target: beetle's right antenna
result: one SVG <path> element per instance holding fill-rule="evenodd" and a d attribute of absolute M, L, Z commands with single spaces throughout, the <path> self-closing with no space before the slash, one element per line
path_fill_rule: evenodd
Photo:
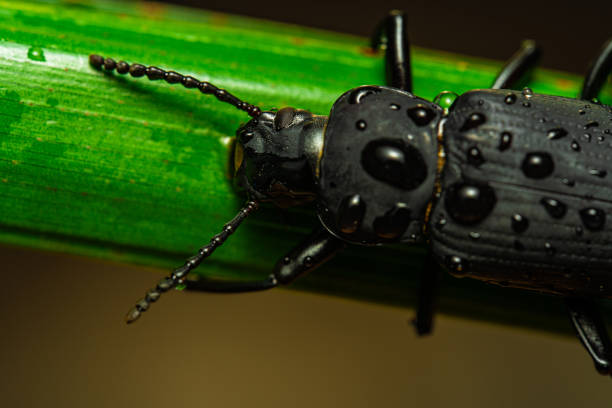
<path fill-rule="evenodd" d="M 168 277 L 164 278 L 158 283 L 156 287 L 148 291 L 143 299 L 139 300 L 133 308 L 128 313 L 125 318 L 127 324 L 132 323 L 138 319 L 142 313 L 148 309 L 150 304 L 158 300 L 162 293 L 174 288 L 179 284 L 183 282 L 187 275 L 194 269 L 218 247 L 237 229 L 244 219 L 248 217 L 258 206 L 258 201 L 249 201 L 238 213 L 234 218 L 225 225 L 222 232 L 214 236 L 207 245 L 201 247 L 196 255 L 190 258 L 180 267 L 174 270 Z"/>
<path fill-rule="evenodd" d="M 130 65 L 124 61 L 115 62 L 112 58 L 105 58 L 99 55 L 93 54 L 89 56 L 89 61 L 92 67 L 99 70 L 103 69 L 110 72 L 116 69 L 119 74 L 129 74 L 133 77 L 141 77 L 146 75 L 149 80 L 158 80 L 163 79 L 170 84 L 180 83 L 186 88 L 198 88 L 203 94 L 212 94 L 219 100 L 230 104 L 240 110 L 244 111 L 250 116 L 255 118 L 261 115 L 261 108 L 241 100 L 223 89 L 217 87 L 206 81 L 200 81 L 193 77 L 183 75 L 174 71 L 166 71 L 157 67 L 144 65 L 136 63 Z"/>

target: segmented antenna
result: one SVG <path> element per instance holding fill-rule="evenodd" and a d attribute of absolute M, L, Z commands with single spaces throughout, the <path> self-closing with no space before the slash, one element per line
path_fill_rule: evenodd
<path fill-rule="evenodd" d="M 124 61 L 115 62 L 112 58 L 108 58 L 98 55 L 93 54 L 89 56 L 89 61 L 92 67 L 99 70 L 103 69 L 110 72 L 116 69 L 119 74 L 129 74 L 133 77 L 141 77 L 146 75 L 148 79 L 153 81 L 162 79 L 171 84 L 181 83 L 186 88 L 197 88 L 204 94 L 212 94 L 219 100 L 230 104 L 240 110 L 244 111 L 251 117 L 256 118 L 261 115 L 261 109 L 258 107 L 241 100 L 223 89 L 217 87 L 208 82 L 202 81 L 190 76 L 185 76 L 174 71 L 166 71 L 154 66 L 147 66 L 136 63 L 130 65 Z"/>
<path fill-rule="evenodd" d="M 139 300 L 133 308 L 128 313 L 125 318 L 127 324 L 131 323 L 138 319 L 142 313 L 148 309 L 151 303 L 156 302 L 163 293 L 175 287 L 179 284 L 183 282 L 187 275 L 195 268 L 206 258 L 212 254 L 216 248 L 220 246 L 239 226 L 258 206 L 258 202 L 254 201 L 249 201 L 238 213 L 234 218 L 225 225 L 222 232 L 214 236 L 207 245 L 201 247 L 196 255 L 190 258 L 180 267 L 174 270 L 168 277 L 164 278 L 158 283 L 156 287 L 148 291 L 143 299 Z"/>

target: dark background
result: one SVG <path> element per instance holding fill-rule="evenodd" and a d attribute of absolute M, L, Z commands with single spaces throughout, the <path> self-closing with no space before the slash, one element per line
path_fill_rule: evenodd
<path fill-rule="evenodd" d="M 366 2 L 344 0 L 328 1 L 323 0 L 301 1 L 273 0 L 264 1 L 242 0 L 229 0 L 222 2 L 195 0 L 170 0 L 171 3 L 314 27 L 364 36 L 369 36 L 375 25 L 391 9 L 402 9 L 409 13 L 409 30 L 412 43 L 417 46 L 500 60 L 505 60 L 514 52 L 522 39 L 528 38 L 536 40 L 544 50 L 542 65 L 547 68 L 584 74 L 589 62 L 608 38 L 612 38 L 612 1 L 552 1 L 524 0 L 502 1 L 469 0 L 419 1 L 410 0 L 400 1 L 378 0 Z"/>

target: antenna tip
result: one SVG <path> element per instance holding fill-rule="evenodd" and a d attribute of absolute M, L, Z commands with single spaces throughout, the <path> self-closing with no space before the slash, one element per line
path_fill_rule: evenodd
<path fill-rule="evenodd" d="M 130 324 L 134 322 L 140 317 L 141 313 L 141 312 L 136 306 L 129 311 L 125 317 L 125 320 L 126 324 Z"/>

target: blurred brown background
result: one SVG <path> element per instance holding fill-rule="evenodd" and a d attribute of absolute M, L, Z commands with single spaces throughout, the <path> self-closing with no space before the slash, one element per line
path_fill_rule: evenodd
<path fill-rule="evenodd" d="M 0 247 L 0 258 L 4 268 L 0 297 L 0 366 L 2 370 L 0 394 L 6 407 L 99 407 L 148 406 L 266 407 L 477 406 L 610 406 L 612 380 L 597 375 L 589 358 L 576 339 L 489 324 L 439 317 L 434 337 L 418 339 L 407 322 L 414 314 L 410 311 L 285 290 L 246 295 L 207 295 L 172 292 L 139 322 L 127 328 L 122 321 L 125 311 L 164 271 L 19 248 Z M 545 47 L 544 67 L 581 72 L 604 40 L 612 35 L 611 2 L 560 3 L 527 1 L 499 2 L 397 2 L 379 1 L 367 3 L 311 1 L 302 3 L 273 0 L 264 2 L 227 1 L 222 4 L 199 2 L 206 8 L 366 35 L 389 8 L 402 8 L 411 12 L 411 36 L 415 45 L 504 60 L 524 37 L 535 38 Z"/>

